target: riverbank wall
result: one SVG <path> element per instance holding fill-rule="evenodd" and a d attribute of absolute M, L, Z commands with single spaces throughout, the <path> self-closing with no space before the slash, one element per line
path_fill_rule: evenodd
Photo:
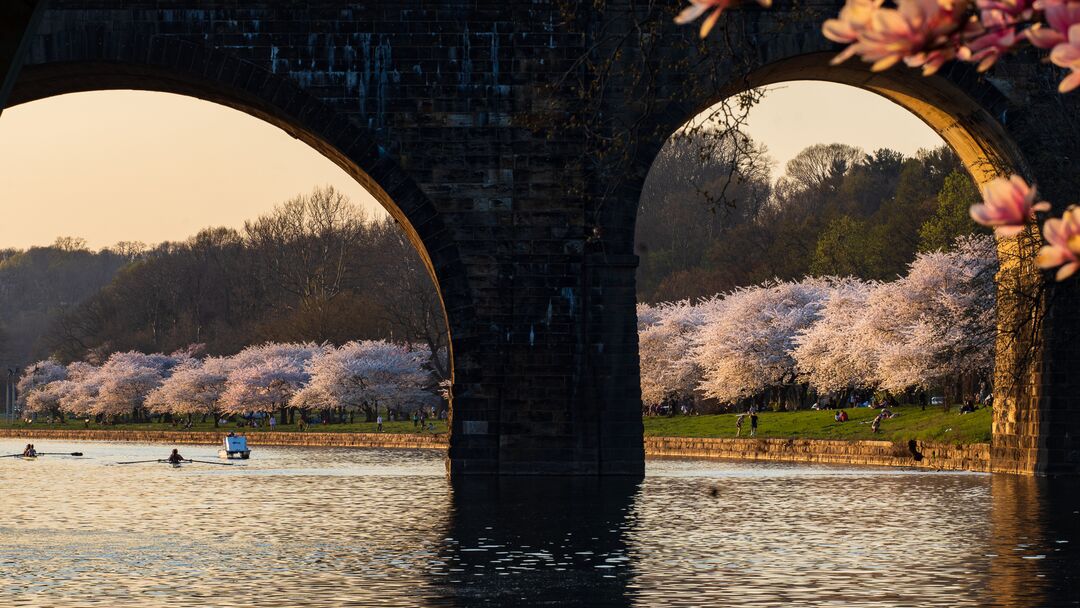
<path fill-rule="evenodd" d="M 911 467 L 941 470 L 963 470 L 985 472 L 990 470 L 990 444 L 948 444 L 917 441 L 908 442 L 757 438 L 645 437 L 645 450 L 648 457 L 665 457 L 897 467 Z M 294 446 L 408 449 L 447 449 L 446 435 L 426 434 L 300 432 L 279 432 L 259 431 L 246 434 L 250 446 Z M 160 443 L 180 445 L 218 445 L 225 432 L 108 430 L 0 429 L 0 437 L 33 440 L 100 441 Z"/>
<path fill-rule="evenodd" d="M 949 444 L 914 441 L 904 443 L 864 440 L 859 441 L 806 439 L 647 437 L 645 441 L 647 455 L 653 457 L 671 457 L 826 464 L 923 468 L 939 470 L 962 470 L 984 472 L 990 472 L 990 447 L 988 443 L 966 444 Z"/>
<path fill-rule="evenodd" d="M 245 433 L 249 446 L 292 446 L 411 449 L 447 449 L 446 435 L 425 434 L 302 432 L 282 432 L 259 431 Z M 228 430 L 224 429 L 220 432 L 182 431 L 102 430 L 75 429 L 69 430 L 45 429 L 0 429 L 0 437 L 48 440 L 160 443 L 180 445 L 219 445 Z"/>

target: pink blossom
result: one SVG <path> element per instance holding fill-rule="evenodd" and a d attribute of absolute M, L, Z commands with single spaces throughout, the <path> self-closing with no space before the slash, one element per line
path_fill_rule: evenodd
<path fill-rule="evenodd" d="M 1061 93 L 1066 93 L 1080 86 L 1080 23 L 1071 26 L 1068 30 L 1068 40 L 1054 47 L 1050 54 L 1050 61 L 1060 67 L 1066 67 L 1073 71 L 1060 83 L 1058 88 Z"/>
<path fill-rule="evenodd" d="M 976 0 L 976 7 L 980 12 L 987 11 L 996 11 L 1018 19 L 1030 19 L 1033 14 L 1033 2 L 1029 0 Z"/>
<path fill-rule="evenodd" d="M 854 35 L 855 40 L 849 48 L 834 59 L 833 64 L 838 63 L 853 55 L 859 55 L 864 61 L 873 63 L 872 71 L 882 71 L 902 60 L 911 67 L 922 67 L 925 75 L 933 74 L 947 61 L 955 57 L 957 44 L 955 38 L 964 24 L 962 20 L 967 6 L 965 2 L 945 0 L 897 0 L 897 8 L 881 8 L 873 4 L 847 4 L 844 9 L 851 9 L 846 15 L 842 12 L 840 19 L 827 22 L 823 29 L 828 38 L 841 42 Z"/>
<path fill-rule="evenodd" d="M 1041 10 L 1049 28 L 1041 24 L 1036 24 L 1024 32 L 1031 44 L 1040 48 L 1048 49 L 1067 42 L 1067 33 L 1072 25 L 1080 22 L 1080 2 L 1063 0 L 1039 0 L 1033 5 L 1037 10 Z"/>
<path fill-rule="evenodd" d="M 995 178 L 982 187 L 983 204 L 971 205 L 970 215 L 977 223 L 987 226 L 993 226 L 997 235 L 1001 237 L 1014 236 L 1022 231 L 1026 223 L 1033 218 L 1035 211 L 1046 211 L 1051 208 L 1048 202 L 1035 203 L 1036 190 L 1028 185 L 1021 177 L 1014 175 L 1009 179 Z"/>
<path fill-rule="evenodd" d="M 1009 13 L 998 10 L 983 10 L 979 20 L 972 20 L 968 28 L 965 28 L 964 37 L 966 41 L 956 54 L 958 59 L 978 64 L 977 71 L 983 72 L 989 69 L 1001 55 L 1015 45 L 1020 39 L 1016 31 L 1016 18 Z"/>
<path fill-rule="evenodd" d="M 847 0 L 836 19 L 828 19 L 823 25 L 823 33 L 826 38 L 835 42 L 849 44 L 849 46 L 832 60 L 833 65 L 841 63 L 854 54 L 858 47 L 852 44 L 857 41 L 860 33 L 868 27 L 875 12 L 880 9 L 883 0 Z"/>
<path fill-rule="evenodd" d="M 1047 269 L 1061 266 L 1056 275 L 1056 280 L 1061 281 L 1074 274 L 1080 267 L 1078 256 L 1080 252 L 1080 207 L 1070 206 L 1064 213 L 1062 218 L 1051 218 L 1044 223 L 1043 234 L 1048 244 L 1041 248 L 1037 257 L 1037 264 L 1042 268 Z"/>
<path fill-rule="evenodd" d="M 705 38 L 716 23 L 723 10 L 735 4 L 738 0 L 690 0 L 691 4 L 680 12 L 675 18 L 675 22 L 679 24 L 685 24 L 693 22 L 711 9 L 714 9 L 701 25 L 700 32 L 700 37 Z M 757 0 L 760 5 L 766 7 L 771 6 L 772 0 Z"/>

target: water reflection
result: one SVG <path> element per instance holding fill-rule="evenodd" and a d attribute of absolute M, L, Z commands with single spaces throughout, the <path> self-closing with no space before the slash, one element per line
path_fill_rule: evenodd
<path fill-rule="evenodd" d="M 989 580 L 991 598 L 999 605 L 1055 606 L 1080 605 L 1080 480 L 1037 478 L 1001 475 L 992 477 L 990 482 L 992 496 L 991 523 L 993 531 Z"/>
<path fill-rule="evenodd" d="M 1080 506 L 1077 483 L 971 474 L 669 460 L 650 461 L 644 481 L 530 478 L 445 480 L 439 452 L 261 447 L 252 460 L 234 467 L 113 466 L 112 462 L 165 456 L 162 446 L 58 442 L 38 449 L 86 452 L 85 459 L 0 460 L 0 606 L 261 606 L 477 606 L 518 605 L 623 606 L 859 605 L 864 606 L 1059 606 L 1080 603 Z M 215 447 L 184 448 L 187 457 L 214 459 Z M 22 449 L 16 441 L 0 441 L 0 454 Z"/>
<path fill-rule="evenodd" d="M 627 544 L 627 534 L 632 531 L 631 509 L 640 492 L 640 482 L 634 479 L 554 478 L 455 479 L 449 529 L 441 554 L 444 566 L 431 572 L 443 580 L 444 595 L 455 600 L 455 605 L 468 606 L 480 603 L 494 605 L 633 606 L 627 587 L 635 575 Z"/>

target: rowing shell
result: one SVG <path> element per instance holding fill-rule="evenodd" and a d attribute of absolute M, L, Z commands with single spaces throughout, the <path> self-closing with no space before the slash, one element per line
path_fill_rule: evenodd
<path fill-rule="evenodd" d="M 33 461 L 37 459 L 37 456 L 19 456 L 18 458 L 22 460 L 29 461 Z"/>

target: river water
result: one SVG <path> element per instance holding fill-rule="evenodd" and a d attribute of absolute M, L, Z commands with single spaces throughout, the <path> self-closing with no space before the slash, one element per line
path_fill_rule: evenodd
<path fill-rule="evenodd" d="M 256 448 L 252 459 L 236 466 L 140 464 L 120 466 L 114 462 L 164 457 L 169 450 L 153 444 L 37 442 L 38 451 L 85 452 L 85 458 L 0 459 L 0 606 L 108 607 L 447 606 L 770 606 L 774 605 L 899 606 L 1054 606 L 1080 603 L 1080 496 L 1077 485 L 1010 476 L 684 460 L 651 460 L 644 480 L 546 479 L 471 480 L 452 484 L 446 479 L 440 452 L 306 448 Z M 216 447 L 184 447 L 184 457 L 216 460 Z M 0 453 L 21 452 L 21 443 L 0 440 Z"/>

